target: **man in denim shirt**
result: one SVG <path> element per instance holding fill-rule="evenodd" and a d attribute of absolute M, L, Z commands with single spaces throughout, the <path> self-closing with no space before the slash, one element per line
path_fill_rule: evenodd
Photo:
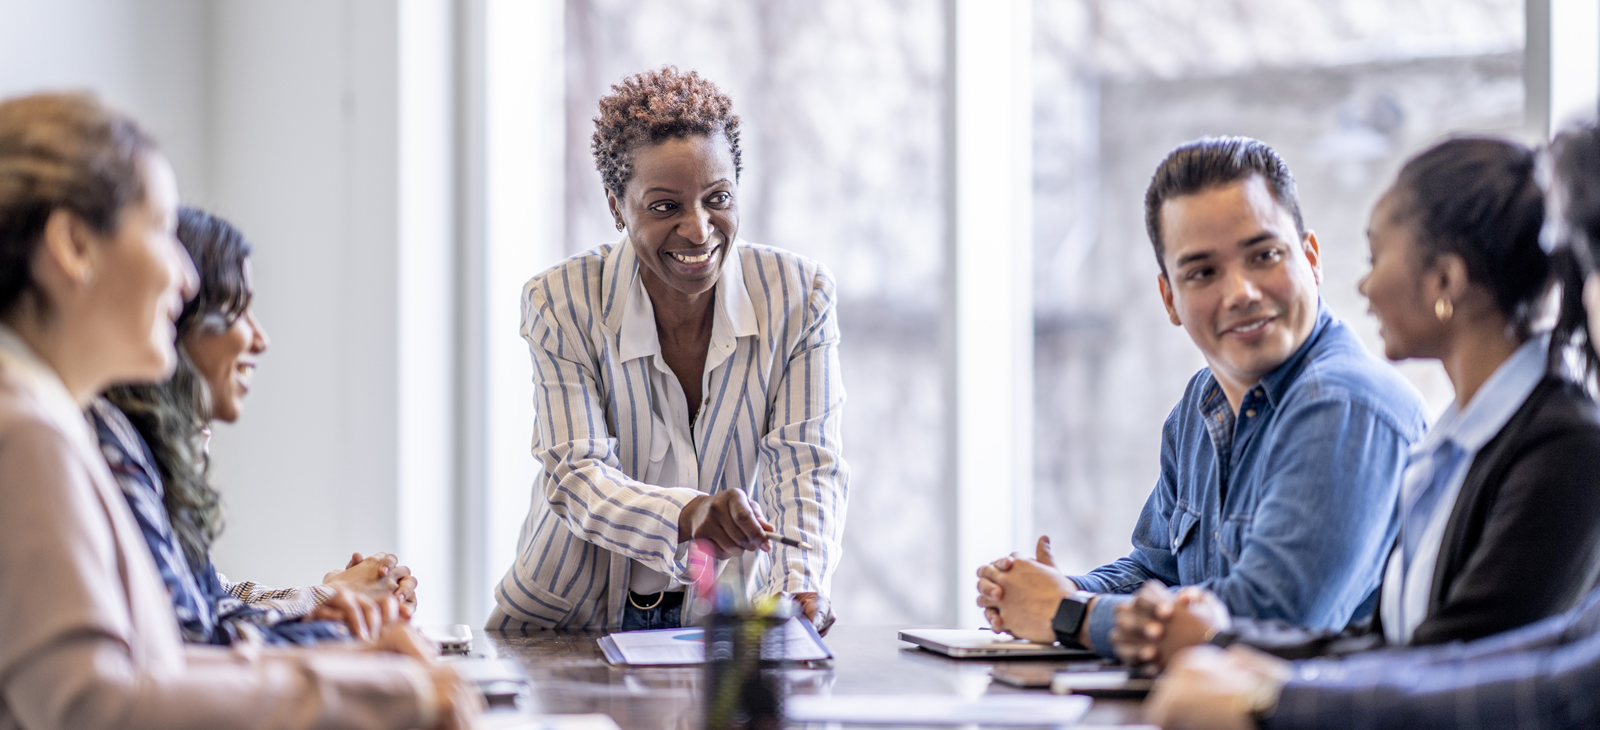
<path fill-rule="evenodd" d="M 1137 523 L 1130 555 L 1082 576 L 1064 577 L 1052 566 L 1047 538 L 1040 539 L 1037 561 L 1011 556 L 979 569 L 979 600 L 995 629 L 1037 641 L 1076 642 L 1113 657 L 1110 639 L 1115 607 L 1146 581 L 1203 586 L 1218 594 L 1231 613 L 1332 630 L 1371 613 L 1388 547 L 1395 533 L 1395 499 L 1409 446 L 1427 427 L 1422 401 L 1392 367 L 1368 353 L 1347 326 L 1332 316 L 1318 296 L 1321 272 L 1317 238 L 1303 227 L 1293 176 L 1274 150 L 1256 139 L 1204 138 L 1176 148 L 1158 167 L 1146 195 L 1146 223 L 1160 269 L 1158 288 L 1172 323 L 1184 327 L 1209 364 L 1194 376 L 1163 428 L 1160 478 Z"/>

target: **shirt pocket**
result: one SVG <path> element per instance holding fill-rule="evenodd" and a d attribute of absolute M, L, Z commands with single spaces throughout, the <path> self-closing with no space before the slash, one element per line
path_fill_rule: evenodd
<path fill-rule="evenodd" d="M 1219 550 L 1229 563 L 1236 563 L 1240 560 L 1244 541 L 1249 537 L 1252 520 L 1250 516 L 1236 516 L 1224 519 L 1223 523 L 1220 527 L 1216 536 Z"/>
<path fill-rule="evenodd" d="M 535 579 L 517 583 L 519 595 L 513 596 L 512 601 L 524 611 L 541 620 L 532 622 L 552 628 L 570 625 L 574 617 L 576 605 L 574 600 L 567 595 L 550 589 L 539 580 Z M 549 615 L 560 616 L 552 621 L 545 617 Z M 580 590 L 585 586 L 575 583 L 574 588 Z"/>
<path fill-rule="evenodd" d="M 1170 550 L 1175 556 L 1183 546 L 1189 542 L 1191 536 L 1200 520 L 1197 514 L 1185 507 L 1179 506 L 1175 510 L 1169 524 Z"/>

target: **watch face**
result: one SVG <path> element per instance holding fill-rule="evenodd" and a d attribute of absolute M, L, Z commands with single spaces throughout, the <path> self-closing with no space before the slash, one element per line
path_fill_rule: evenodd
<path fill-rule="evenodd" d="M 1066 644 L 1068 637 L 1075 642 L 1087 610 L 1087 604 L 1075 598 L 1069 597 L 1061 601 L 1051 626 L 1060 639 Z"/>

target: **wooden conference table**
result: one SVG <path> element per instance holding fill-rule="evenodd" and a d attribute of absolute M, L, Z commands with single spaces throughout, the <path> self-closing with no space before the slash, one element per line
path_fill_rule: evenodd
<path fill-rule="evenodd" d="M 602 713 L 611 716 L 623 730 L 699 730 L 701 667 L 619 667 L 608 664 L 596 644 L 597 632 L 543 631 L 474 631 L 473 654 L 518 660 L 532 680 L 536 710 L 546 713 Z M 989 670 L 996 662 L 948 659 L 897 641 L 897 628 L 839 626 L 824 639 L 835 658 L 830 667 L 786 670 L 785 683 L 793 694 L 963 694 L 1035 692 L 990 682 Z M 1139 701 L 1097 699 L 1083 726 L 1141 724 Z"/>

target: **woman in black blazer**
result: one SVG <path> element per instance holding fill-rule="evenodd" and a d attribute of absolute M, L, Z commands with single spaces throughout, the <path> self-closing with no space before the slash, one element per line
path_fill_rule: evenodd
<path fill-rule="evenodd" d="M 1474 639 L 1519 627 L 1569 609 L 1600 580 L 1600 501 L 1591 496 L 1600 465 L 1600 409 L 1564 372 L 1563 348 L 1530 331 L 1552 282 L 1550 260 L 1538 243 L 1545 203 L 1534 177 L 1535 152 L 1507 140 L 1471 138 L 1446 141 L 1412 158 L 1373 210 L 1369 226 L 1372 269 L 1359 285 L 1378 321 L 1389 359 L 1440 359 L 1456 391 L 1456 401 L 1413 449 L 1398 504 L 1401 521 L 1373 619 L 1339 632 L 1316 632 L 1276 622 L 1230 618 L 1215 597 L 1200 589 L 1183 589 L 1175 597 L 1159 586 L 1147 586 L 1136 601 L 1120 607 L 1114 641 L 1122 658 L 1132 664 L 1161 665 L 1183 646 L 1247 644 L 1287 658 L 1336 655 L 1393 645 L 1422 645 Z"/>

